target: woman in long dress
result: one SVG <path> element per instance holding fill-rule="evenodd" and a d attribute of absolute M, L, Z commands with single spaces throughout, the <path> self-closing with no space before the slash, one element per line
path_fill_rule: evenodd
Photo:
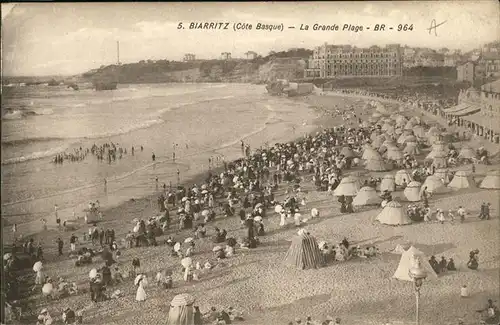
<path fill-rule="evenodd" d="M 145 288 L 147 284 L 147 280 L 145 276 L 143 275 L 139 280 L 137 285 L 138 285 L 137 291 L 136 294 L 136 301 L 145 301 L 146 299 L 146 293 L 144 288 Z"/>
<path fill-rule="evenodd" d="M 280 211 L 280 224 L 278 224 L 282 227 L 286 225 L 286 214 L 283 210 L 281 213 Z"/>

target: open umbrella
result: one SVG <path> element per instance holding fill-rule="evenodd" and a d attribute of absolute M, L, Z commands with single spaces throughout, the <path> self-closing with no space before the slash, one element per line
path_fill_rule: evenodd
<path fill-rule="evenodd" d="M 203 217 L 207 217 L 210 213 L 210 211 L 206 209 L 202 211 L 201 214 Z"/>
<path fill-rule="evenodd" d="M 94 278 L 97 276 L 97 269 L 93 268 L 95 269 L 92 269 L 89 273 L 89 278 L 93 279 Z"/>
<path fill-rule="evenodd" d="M 180 200 L 183 202 L 187 201 L 189 199 L 186 197 L 184 197 Z"/>
<path fill-rule="evenodd" d="M 283 209 L 284 208 L 280 205 L 276 205 L 275 207 L 275 211 L 276 213 L 280 213 Z"/>
<path fill-rule="evenodd" d="M 43 265 L 41 261 L 36 261 L 38 262 L 34 263 L 33 267 L 33 271 L 35 272 L 39 272 L 43 267 Z"/>
<path fill-rule="evenodd" d="M 202 190 L 206 190 L 207 188 L 207 184 L 202 184 L 201 188 Z"/>
<path fill-rule="evenodd" d="M 146 277 L 142 274 L 138 274 L 140 275 L 137 275 L 134 281 L 134 285 L 136 285 L 137 286 L 142 279 Z"/>
<path fill-rule="evenodd" d="M 261 216 L 256 216 L 255 218 L 254 216 L 254 221 L 261 222 L 263 220 Z"/>
<path fill-rule="evenodd" d="M 192 266 L 193 262 L 191 258 L 190 257 L 186 257 L 181 260 L 181 264 L 184 268 L 188 268 L 188 267 Z"/>
<path fill-rule="evenodd" d="M 223 249 L 221 246 L 216 246 L 213 248 L 213 252 L 215 252 L 219 251 Z"/>
<path fill-rule="evenodd" d="M 205 195 L 208 194 L 208 190 L 204 189 L 205 190 L 202 190 L 201 194 Z"/>
<path fill-rule="evenodd" d="M 5 256 L 3 257 L 5 261 L 10 259 L 11 257 L 12 259 L 12 254 L 11 253 L 7 253 L 3 255 Z"/>
<path fill-rule="evenodd" d="M 189 243 L 193 241 L 194 239 L 191 237 L 189 237 L 184 240 L 185 243 Z"/>
<path fill-rule="evenodd" d="M 254 208 L 254 209 L 258 209 L 258 208 L 262 207 L 262 203 L 257 203 Z"/>

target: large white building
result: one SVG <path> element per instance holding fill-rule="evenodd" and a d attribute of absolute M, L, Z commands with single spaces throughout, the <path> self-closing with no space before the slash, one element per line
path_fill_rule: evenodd
<path fill-rule="evenodd" d="M 401 49 L 399 45 L 388 45 L 384 47 L 373 46 L 369 48 L 359 48 L 348 45 L 330 45 L 326 43 L 323 45 L 315 48 L 308 62 L 308 67 L 305 71 L 305 76 L 310 78 L 314 77 L 321 78 L 354 77 L 381 77 L 402 76 L 402 66 Z"/>

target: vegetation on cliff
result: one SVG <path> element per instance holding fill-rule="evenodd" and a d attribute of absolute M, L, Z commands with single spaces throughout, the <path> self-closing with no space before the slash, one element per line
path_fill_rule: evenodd
<path fill-rule="evenodd" d="M 114 80 L 119 83 L 151 83 L 174 82 L 264 82 L 271 78 L 302 78 L 306 59 L 312 54 L 312 50 L 302 49 L 291 49 L 283 52 L 270 52 L 266 57 L 258 56 L 251 60 L 238 59 L 224 60 L 200 60 L 183 62 L 164 60 L 144 60 L 134 63 L 103 66 L 82 74 L 82 78 L 88 81 L 109 80 Z M 288 57 L 289 61 L 282 61 Z"/>

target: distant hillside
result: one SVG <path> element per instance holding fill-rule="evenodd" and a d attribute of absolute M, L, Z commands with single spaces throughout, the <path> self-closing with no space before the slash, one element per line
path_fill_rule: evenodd
<path fill-rule="evenodd" d="M 272 52 L 265 57 L 259 56 L 251 60 L 238 59 L 224 60 L 200 60 L 183 62 L 164 60 L 150 60 L 127 64 L 103 66 L 98 69 L 91 70 L 81 75 L 81 81 L 113 80 L 119 83 L 153 83 L 178 82 L 264 82 L 278 78 L 294 79 L 303 77 L 307 59 L 313 52 L 305 49 L 293 49 L 276 53 Z"/>

